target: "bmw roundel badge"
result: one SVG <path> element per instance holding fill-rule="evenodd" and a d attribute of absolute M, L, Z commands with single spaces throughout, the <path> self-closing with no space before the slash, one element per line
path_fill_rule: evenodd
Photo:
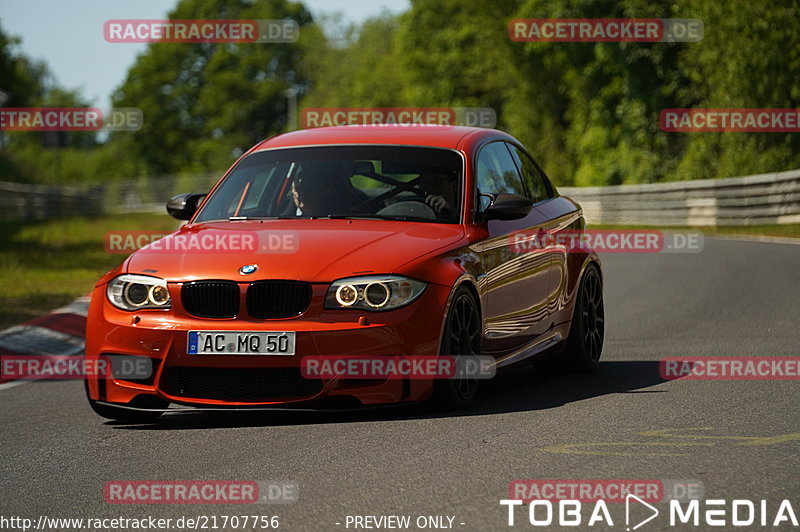
<path fill-rule="evenodd" d="M 245 265 L 240 268 L 239 271 L 240 274 L 247 275 L 251 274 L 258 270 L 258 266 L 255 264 L 251 264 L 249 265 Z"/>

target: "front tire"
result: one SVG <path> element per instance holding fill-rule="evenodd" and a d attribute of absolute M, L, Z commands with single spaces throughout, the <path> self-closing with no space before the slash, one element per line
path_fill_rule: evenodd
<path fill-rule="evenodd" d="M 585 270 L 579 288 L 572 319 L 571 327 L 563 358 L 563 366 L 565 370 L 581 372 L 590 371 L 596 368 L 601 357 L 604 337 L 604 311 L 602 282 L 598 267 L 591 263 Z"/>
<path fill-rule="evenodd" d="M 453 298 L 445 326 L 441 349 L 441 355 L 454 357 L 462 362 L 461 367 L 478 367 L 479 358 L 481 351 L 481 319 L 477 301 L 470 290 L 463 286 L 458 288 Z M 452 378 L 444 380 L 437 380 L 434 387 L 434 397 L 437 404 L 443 407 L 451 409 L 460 409 L 469 406 L 473 401 L 477 393 L 478 383 L 477 376 L 459 373 Z M 463 364 L 469 358 L 474 358 L 475 364 Z"/>

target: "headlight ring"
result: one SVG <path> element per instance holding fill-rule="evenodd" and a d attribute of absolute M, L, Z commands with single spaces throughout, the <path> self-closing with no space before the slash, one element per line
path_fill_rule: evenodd
<path fill-rule="evenodd" d="M 171 300 L 168 287 L 165 280 L 156 277 L 133 274 L 124 274 L 116 277 L 109 282 L 106 289 L 106 295 L 109 302 L 119 309 L 127 311 L 134 311 L 144 309 L 166 309 L 171 307 Z"/>
<path fill-rule="evenodd" d="M 328 290 L 325 301 L 325 309 L 359 309 L 371 311 L 382 311 L 393 310 L 408 305 L 419 297 L 428 285 L 418 280 L 398 275 L 372 275 L 340 279 L 333 282 Z"/>

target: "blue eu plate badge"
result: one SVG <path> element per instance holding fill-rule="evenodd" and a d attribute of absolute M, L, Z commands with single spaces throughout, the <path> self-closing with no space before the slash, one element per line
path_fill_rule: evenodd
<path fill-rule="evenodd" d="M 198 338 L 199 334 L 195 331 L 191 331 L 193 332 L 189 332 L 187 354 L 198 354 Z"/>

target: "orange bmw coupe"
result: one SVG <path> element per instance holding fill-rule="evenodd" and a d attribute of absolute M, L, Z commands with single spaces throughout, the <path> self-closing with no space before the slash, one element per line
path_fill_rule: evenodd
<path fill-rule="evenodd" d="M 465 371 L 447 375 L 308 375 L 308 360 L 398 360 L 426 357 L 479 358 L 494 371 L 544 359 L 579 371 L 597 366 L 603 345 L 604 315 L 601 266 L 597 254 L 588 248 L 519 245 L 561 232 L 582 232 L 585 225 L 580 205 L 560 195 L 536 161 L 515 138 L 498 130 L 450 126 L 376 125 L 309 129 L 283 134 L 261 142 L 244 154 L 207 194 L 182 194 L 168 201 L 167 212 L 186 223 L 174 233 L 135 252 L 97 282 L 92 294 L 86 337 L 86 356 L 93 364 L 107 363 L 108 373 L 85 380 L 87 397 L 92 409 L 103 417 L 129 422 L 148 422 L 167 412 L 204 409 L 346 409 L 434 399 L 452 408 L 465 407 L 475 399 L 480 378 Z"/>

